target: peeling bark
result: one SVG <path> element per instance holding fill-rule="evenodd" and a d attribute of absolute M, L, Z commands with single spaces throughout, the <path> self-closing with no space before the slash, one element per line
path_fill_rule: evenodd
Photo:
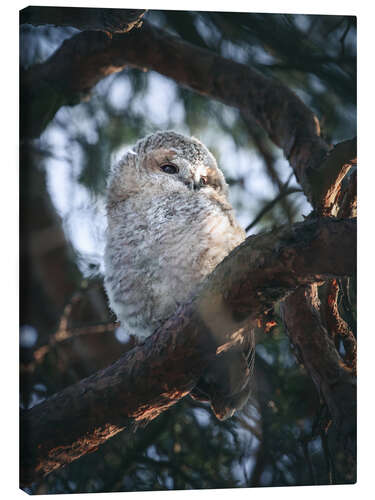
<path fill-rule="evenodd" d="M 312 197 L 311 198 L 313 206 L 323 215 L 332 216 L 338 216 L 343 204 L 343 180 L 348 173 L 357 163 L 357 142 L 355 137 L 353 139 L 342 142 L 336 145 L 329 153 L 321 165 L 317 168 L 307 172 L 308 182 L 311 186 Z M 356 198 L 356 193 L 351 193 L 352 196 Z M 350 213 L 345 216 L 349 217 Z"/>
<path fill-rule="evenodd" d="M 94 450 L 101 444 L 122 430 L 152 420 L 191 391 L 208 363 L 214 359 L 221 345 L 237 337 L 244 320 L 255 318 L 299 286 L 334 276 L 346 276 L 355 273 L 355 246 L 356 222 L 352 220 L 337 220 L 322 218 L 308 220 L 276 231 L 249 238 L 226 258 L 201 286 L 196 296 L 188 303 L 180 307 L 175 315 L 141 345 L 127 353 L 111 366 L 69 387 L 40 404 L 24 412 L 21 421 L 21 483 L 25 485 Z"/>

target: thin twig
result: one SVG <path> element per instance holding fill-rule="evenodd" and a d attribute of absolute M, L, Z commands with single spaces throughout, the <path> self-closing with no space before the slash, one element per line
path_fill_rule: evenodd
<path fill-rule="evenodd" d="M 303 438 L 300 441 L 304 456 L 308 467 L 311 480 L 312 484 L 315 485 L 317 484 L 313 466 L 311 460 L 311 459 L 308 448 L 308 444 L 307 440 Z"/>
<path fill-rule="evenodd" d="M 352 25 L 351 21 L 349 18 L 347 21 L 347 25 L 341 37 L 340 36 L 341 52 L 341 57 L 344 57 L 345 53 L 345 40 L 348 33 Z"/>
<path fill-rule="evenodd" d="M 330 485 L 334 484 L 333 463 L 327 441 L 327 436 L 324 430 L 322 430 L 321 434 L 321 438 L 322 446 L 326 463 L 328 475 L 328 481 Z"/>
<path fill-rule="evenodd" d="M 299 188 L 287 188 L 280 192 L 274 199 L 269 202 L 261 209 L 257 215 L 250 224 L 246 227 L 245 231 L 247 232 L 254 227 L 265 214 L 269 211 L 281 200 L 285 197 L 291 194 L 303 191 Z"/>

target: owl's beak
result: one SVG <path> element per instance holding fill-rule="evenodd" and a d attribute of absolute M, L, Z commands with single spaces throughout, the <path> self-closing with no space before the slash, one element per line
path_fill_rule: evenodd
<path fill-rule="evenodd" d="M 185 185 L 189 188 L 188 189 L 196 191 L 200 190 L 201 186 L 200 183 L 195 181 L 195 180 L 192 179 L 188 181 L 184 181 Z"/>

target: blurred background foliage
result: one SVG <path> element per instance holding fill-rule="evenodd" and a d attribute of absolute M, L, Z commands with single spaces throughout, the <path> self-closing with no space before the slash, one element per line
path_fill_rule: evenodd
<path fill-rule="evenodd" d="M 171 129 L 200 138 L 216 156 L 230 184 L 231 198 L 241 223 L 251 234 L 300 220 L 312 210 L 282 155 L 254 122 L 239 111 L 185 89 L 159 74 L 127 68 L 102 80 L 79 106 L 61 108 L 39 139 L 21 142 L 21 335 L 21 405 L 28 408 L 64 387 L 111 363 L 133 345 L 123 330 L 115 325 L 102 288 L 102 260 L 105 225 L 104 199 L 107 174 L 111 164 L 140 137 L 159 129 Z M 95 452 L 80 459 L 29 488 L 29 493 L 59 493 L 324 484 L 334 482 L 335 470 L 323 436 L 328 414 L 313 385 L 292 350 L 275 311 L 257 324 L 257 357 L 253 396 L 245 409 L 227 422 L 217 422 L 207 406 L 187 398 L 135 433 L 125 431 L 116 436 Z M 324 138 L 331 144 L 356 135 L 356 18 L 340 16 L 171 11 L 148 11 L 145 19 L 189 42 L 255 68 L 265 75 L 276 78 L 292 89 L 319 118 Z M 79 31 L 73 28 L 44 26 L 36 27 L 25 24 L 20 28 L 20 64 L 25 68 L 44 61 L 67 39 Z"/>

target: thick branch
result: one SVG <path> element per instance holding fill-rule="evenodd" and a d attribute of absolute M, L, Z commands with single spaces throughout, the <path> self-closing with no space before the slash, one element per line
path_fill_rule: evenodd
<path fill-rule="evenodd" d="M 341 142 L 334 147 L 329 153 L 322 164 L 315 169 L 311 169 L 306 173 L 307 181 L 310 186 L 312 204 L 322 215 L 338 216 L 342 203 L 342 184 L 343 180 L 349 171 L 357 162 L 357 141 L 355 137 L 353 139 Z M 352 195 L 356 195 L 355 191 Z"/>
<path fill-rule="evenodd" d="M 207 50 L 196 47 L 153 26 L 145 21 L 141 28 L 124 35 L 111 36 L 102 32 L 89 32 L 81 33 L 66 41 L 46 62 L 34 66 L 21 74 L 21 134 L 37 138 L 62 105 L 78 103 L 102 78 L 127 66 L 154 70 L 199 93 L 213 98 L 240 109 L 244 117 L 254 118 L 275 144 L 282 148 L 292 167 L 305 193 L 314 206 L 320 206 L 325 214 L 333 214 L 332 207 L 338 195 L 340 182 L 356 158 L 356 139 L 339 144 L 328 154 L 329 146 L 321 139 L 318 120 L 296 95 L 281 83 L 263 76 L 248 66 L 231 61 Z"/>
<path fill-rule="evenodd" d="M 134 9 L 109 9 L 65 7 L 42 7 L 30 6 L 20 11 L 20 24 L 30 24 L 35 26 L 42 25 L 69 26 L 77 28 L 81 30 L 95 30 L 106 31 L 112 33 L 124 33 L 129 31 L 139 24 L 146 10 Z"/>
<path fill-rule="evenodd" d="M 354 217 L 356 210 L 356 138 L 338 144 L 330 153 L 320 167 L 310 173 L 308 182 L 311 182 L 311 187 L 313 206 L 319 214 L 332 215 L 342 217 Z M 332 345 L 335 352 L 335 357 L 330 359 L 332 371 L 338 368 L 343 363 L 329 336 L 332 332 L 327 332 L 320 321 L 320 304 L 313 304 L 311 299 L 316 293 L 316 287 L 312 286 L 305 290 L 299 290 L 290 296 L 284 305 L 284 313 L 285 323 L 291 339 L 303 353 L 303 360 L 307 370 L 312 377 L 319 391 L 325 386 L 324 397 L 331 411 L 334 405 L 329 403 L 336 397 L 332 384 L 327 376 L 327 372 L 323 369 L 316 371 L 311 368 L 318 358 L 323 364 L 323 356 L 311 349 L 306 349 L 305 345 L 311 346 L 313 331 L 316 338 L 321 336 L 320 344 Z M 326 324 L 332 328 L 333 323 L 342 323 L 337 307 L 337 293 L 335 299 L 330 305 L 332 315 L 326 318 Z M 347 405 L 353 405 L 355 400 L 351 391 L 347 391 L 340 395 L 343 399 L 342 404 L 338 408 L 342 408 L 345 400 Z M 338 421 L 349 415 L 346 411 L 340 412 L 337 408 L 331 416 Z M 355 368 L 355 349 L 352 345 L 350 349 L 354 357 L 351 362 Z M 309 334 L 306 324 L 310 324 L 310 332 Z M 329 350 L 327 346 L 327 357 Z M 305 312 L 301 316 L 301 311 Z"/>
<path fill-rule="evenodd" d="M 264 129 L 275 144 L 282 148 L 294 169 L 303 187 L 305 181 L 304 172 L 319 165 L 329 149 L 319 135 L 319 125 L 317 119 L 295 94 L 282 84 L 261 75 L 248 66 L 231 61 L 207 50 L 196 47 L 153 26 L 145 21 L 142 27 L 127 34 L 110 37 L 104 33 L 96 32 L 81 33 L 63 43 L 59 50 L 43 64 L 35 65 L 22 75 L 21 99 L 25 107 L 32 106 L 32 113 L 28 122 L 26 114 L 22 127 L 23 134 L 34 137 L 39 135 L 60 107 L 65 104 L 75 104 L 102 78 L 129 65 L 137 68 L 154 70 L 197 92 L 238 108 L 245 114 L 251 114 Z"/>
<path fill-rule="evenodd" d="M 336 452 L 337 471 L 341 475 L 335 479 L 339 482 L 355 482 L 356 430 L 356 381 L 355 370 L 344 363 L 336 348 L 331 332 L 327 332 L 320 319 L 320 303 L 317 290 L 317 284 L 305 288 L 301 288 L 288 297 L 281 306 L 283 320 L 291 341 L 295 346 L 303 363 L 328 407 L 331 415 L 333 424 L 329 436 L 334 440 L 333 447 Z"/>
<path fill-rule="evenodd" d="M 337 280 L 331 280 L 324 289 L 325 293 L 323 298 L 321 300 L 322 303 L 320 308 L 322 317 L 324 320 L 326 328 L 331 338 L 334 339 L 337 346 L 339 338 L 341 338 L 346 354 L 343 360 L 345 362 L 352 372 L 353 376 L 356 376 L 357 370 L 356 362 L 357 354 L 357 346 L 356 339 L 347 322 L 340 316 L 339 307 L 339 294 L 340 288 Z"/>
<path fill-rule="evenodd" d="M 328 435 L 336 458 L 339 476 L 335 480 L 339 482 L 355 482 L 356 438 L 356 341 L 349 328 L 339 315 L 337 299 L 338 293 L 336 282 L 334 281 L 325 285 L 327 296 L 327 308 L 322 307 L 318 297 L 316 284 L 298 290 L 289 296 L 281 307 L 285 326 L 291 340 L 300 354 L 301 360 L 327 405 L 333 422 Z M 306 180 L 305 185 L 311 194 L 310 200 L 317 213 L 342 217 L 353 217 L 356 213 L 356 138 L 338 144 L 327 156 L 322 164 L 316 168 L 306 169 L 303 173 Z M 340 355 L 333 341 L 334 332 L 342 334 L 347 357 L 347 365 Z M 321 320 L 325 315 L 325 325 Z"/>
<path fill-rule="evenodd" d="M 298 286 L 329 277 L 351 275 L 355 270 L 355 247 L 356 220 L 335 220 L 323 218 L 303 222 L 265 234 L 249 238 L 226 258 L 202 285 L 196 297 L 182 307 L 146 342 L 127 353 L 114 364 L 68 388 L 24 413 L 21 427 L 22 483 L 26 484 L 86 454 L 126 427 L 151 420 L 190 392 L 209 361 L 215 357 L 219 346 L 227 342 L 233 342 L 243 320 L 256 317 Z"/>
<path fill-rule="evenodd" d="M 286 299 L 282 306 L 284 319 L 291 341 L 299 350 L 305 366 L 328 405 L 332 416 L 336 421 L 342 423 L 343 418 L 355 414 L 355 397 L 356 385 L 352 370 L 347 367 L 338 353 L 333 340 L 319 319 L 319 310 L 320 304 L 316 284 L 310 287 L 300 289 Z M 348 392 L 352 394 L 350 398 L 342 396 Z M 288 307 L 288 300 L 293 302 L 293 307 Z M 299 326 L 303 324 L 303 330 Z"/>

